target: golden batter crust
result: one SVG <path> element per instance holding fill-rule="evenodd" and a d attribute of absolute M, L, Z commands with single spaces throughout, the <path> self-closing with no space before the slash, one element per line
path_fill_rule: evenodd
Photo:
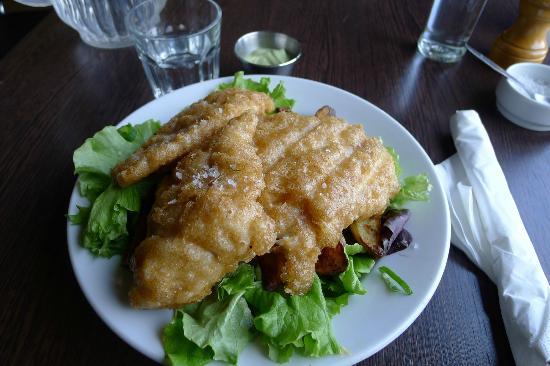
<path fill-rule="evenodd" d="M 195 144 L 203 147 L 190 149 L 171 174 L 158 187 L 155 203 L 149 216 L 148 237 L 137 248 L 134 257 L 134 285 L 130 293 L 131 305 L 142 308 L 177 307 L 200 300 L 211 292 L 211 288 L 225 275 L 234 270 L 240 262 L 248 262 L 256 256 L 273 250 L 284 257 L 281 279 L 288 294 L 304 294 L 309 290 L 315 273 L 315 264 L 323 248 L 336 246 L 343 230 L 358 218 L 382 214 L 399 187 L 392 158 L 379 139 L 366 136 L 362 127 L 332 116 L 331 109 L 310 117 L 291 112 L 264 114 L 272 106 L 260 103 L 261 107 L 249 109 L 227 123 L 209 141 L 210 149 L 194 137 Z"/>
<path fill-rule="evenodd" d="M 148 176 L 162 167 L 167 166 L 176 161 L 187 153 L 199 147 L 224 126 L 233 118 L 241 115 L 246 111 L 251 111 L 259 113 L 273 112 L 274 105 L 270 97 L 265 94 L 241 89 L 228 89 L 221 91 L 215 91 L 202 100 L 193 104 L 181 112 L 164 125 L 139 149 L 126 160 L 117 165 L 112 172 L 112 176 L 121 187 L 130 185 Z"/>
<path fill-rule="evenodd" d="M 317 117 L 303 116 L 290 112 L 283 112 L 266 117 L 263 123 L 259 124 L 254 138 L 263 164 L 266 187 L 259 200 L 269 216 L 273 218 L 276 224 L 278 251 L 285 255 L 286 261 L 281 276 L 287 292 L 301 295 L 309 290 L 315 271 L 315 264 L 322 248 L 337 246 L 342 230 L 349 226 L 357 217 L 381 215 L 399 189 L 392 158 L 379 139 L 366 136 L 362 127 L 328 115 Z"/>
<path fill-rule="evenodd" d="M 137 248 L 134 255 L 134 285 L 130 292 L 131 305 L 141 308 L 177 307 L 200 300 L 210 293 L 213 286 L 226 274 L 234 271 L 240 262 L 247 262 L 256 256 L 266 253 L 275 241 L 275 226 L 273 221 L 265 212 L 257 200 L 265 186 L 261 164 L 253 142 L 253 135 L 259 118 L 255 114 L 245 113 L 228 124 L 217 137 L 211 149 L 194 151 L 181 160 L 171 175 L 164 180 L 158 189 L 155 202 L 149 217 L 149 235 Z"/>

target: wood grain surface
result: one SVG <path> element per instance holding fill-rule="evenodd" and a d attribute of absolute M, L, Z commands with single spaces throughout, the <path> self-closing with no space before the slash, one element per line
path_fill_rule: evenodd
<path fill-rule="evenodd" d="M 66 246 L 66 212 L 73 183 L 72 153 L 85 139 L 107 124 L 114 124 L 153 97 L 133 49 L 103 50 L 92 48 L 81 42 L 77 34 L 51 13 L 0 61 L 0 231 L 2 239 L 0 262 L 0 365 L 151 365 L 155 364 L 123 342 L 99 319 L 81 293 L 71 269 Z M 468 55 L 459 64 L 445 65 L 425 60 L 415 52 L 415 43 L 426 21 L 431 4 L 430 0 L 276 1 L 219 1 L 223 9 L 221 74 L 229 75 L 241 68 L 231 49 L 238 36 L 253 30 L 265 29 L 286 32 L 302 41 L 304 56 L 295 69 L 294 75 L 331 84 L 363 97 L 385 110 L 399 121 L 416 137 L 436 164 L 455 153 L 448 125 L 449 116 L 457 109 L 476 109 L 486 126 L 527 229 L 547 275 L 550 271 L 550 214 L 550 134 L 525 130 L 506 121 L 496 109 L 494 91 L 500 77 Z M 425 310 L 409 329 L 384 349 L 360 364 L 365 365 L 514 365 L 500 314 L 496 286 L 460 252 L 452 247 L 441 284 Z M 490 0 L 472 39 L 472 45 L 486 52 L 497 35 L 514 21 L 518 3 L 511 0 Z"/>

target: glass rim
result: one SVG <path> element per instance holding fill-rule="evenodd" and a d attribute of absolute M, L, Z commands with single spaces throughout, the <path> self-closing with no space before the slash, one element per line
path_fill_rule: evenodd
<path fill-rule="evenodd" d="M 131 26 L 130 18 L 133 13 L 139 8 L 147 4 L 152 4 L 160 0 L 145 0 L 129 10 L 125 17 L 125 24 L 129 35 L 136 37 L 151 39 L 160 39 L 177 38 L 181 37 L 186 38 L 192 37 L 206 33 L 220 23 L 222 15 L 222 11 L 220 6 L 216 2 L 212 0 L 205 0 L 213 6 L 216 12 L 215 18 L 207 25 L 203 28 L 195 32 L 183 35 L 184 34 L 160 35 L 148 35 L 142 31 L 137 30 L 132 24 Z"/>

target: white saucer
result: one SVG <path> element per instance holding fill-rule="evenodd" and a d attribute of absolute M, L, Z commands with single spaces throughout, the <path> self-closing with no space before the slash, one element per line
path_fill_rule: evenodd
<path fill-rule="evenodd" d="M 497 101 L 497 108 L 502 115 L 507 119 L 513 123 L 519 126 L 530 130 L 539 131 L 550 131 L 550 125 L 541 125 L 530 122 L 525 120 L 514 114 L 508 110 L 502 105 Z"/>

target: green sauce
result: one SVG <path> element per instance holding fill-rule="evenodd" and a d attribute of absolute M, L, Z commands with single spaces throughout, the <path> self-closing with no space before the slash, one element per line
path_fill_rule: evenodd
<path fill-rule="evenodd" d="M 244 58 L 247 62 L 258 65 L 267 66 L 275 66 L 291 60 L 285 49 L 263 48 L 261 47 L 256 49 L 250 53 Z"/>

